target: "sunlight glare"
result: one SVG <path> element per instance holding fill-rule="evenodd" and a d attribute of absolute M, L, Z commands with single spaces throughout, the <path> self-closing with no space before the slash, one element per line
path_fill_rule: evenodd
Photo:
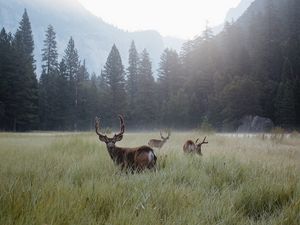
<path fill-rule="evenodd" d="M 97 16 L 102 18 L 104 21 L 114 25 L 122 29 L 130 31 L 143 30 L 149 29 L 158 31 L 163 35 L 184 38 L 192 38 L 203 30 L 207 20 L 210 26 L 215 26 L 222 23 L 228 10 L 233 7 L 236 7 L 240 0 L 183 0 L 125 0 L 79 0 L 87 9 Z"/>

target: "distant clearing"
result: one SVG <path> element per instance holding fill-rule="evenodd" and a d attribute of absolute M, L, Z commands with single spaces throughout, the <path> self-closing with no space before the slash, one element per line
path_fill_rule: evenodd
<path fill-rule="evenodd" d="M 161 150 L 156 152 L 158 159 L 158 171 L 131 175 L 121 172 L 110 159 L 104 144 L 99 141 L 96 133 L 56 133 L 0 133 L 0 224 L 7 225 L 41 224 L 54 225 L 97 224 L 134 224 L 138 225 L 197 224 L 209 225 L 214 224 L 256 224 L 275 224 L 300 225 L 300 135 L 296 134 L 281 137 L 277 136 L 251 135 L 182 133 L 173 132 L 171 137 Z M 133 147 L 145 144 L 152 138 L 159 138 L 159 133 L 125 133 L 123 141 L 117 143 L 121 146 Z M 183 154 L 182 147 L 187 139 L 204 138 L 206 136 L 209 143 L 202 148 L 203 156 Z"/>

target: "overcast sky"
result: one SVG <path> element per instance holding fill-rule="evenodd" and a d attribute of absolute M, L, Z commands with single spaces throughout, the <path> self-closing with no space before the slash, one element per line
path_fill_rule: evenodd
<path fill-rule="evenodd" d="M 163 35 L 184 38 L 192 38 L 203 30 L 207 20 L 210 26 L 214 26 L 222 23 L 228 10 L 233 7 L 236 7 L 240 0 L 79 0 L 83 5 L 93 13 L 101 18 L 105 21 L 118 27 L 130 31 L 150 29 L 159 31 Z"/>

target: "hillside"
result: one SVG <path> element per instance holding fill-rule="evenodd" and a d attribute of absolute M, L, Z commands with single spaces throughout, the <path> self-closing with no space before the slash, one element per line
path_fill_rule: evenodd
<path fill-rule="evenodd" d="M 82 58 L 87 60 L 87 65 L 90 71 L 95 71 L 98 75 L 105 62 L 112 45 L 115 43 L 120 51 L 124 64 L 127 65 L 128 51 L 131 40 L 135 40 L 139 52 L 144 48 L 148 50 L 152 59 L 155 68 L 156 68 L 161 54 L 164 48 L 169 47 L 177 49 L 181 46 L 182 40 L 171 38 L 164 38 L 158 32 L 154 31 L 127 32 L 119 29 L 105 22 L 99 18 L 93 15 L 88 11 L 76 0 L 12 0 L 8 1 L 4 0 L 0 0 L 0 27 L 5 27 L 7 31 L 15 32 L 25 7 L 26 8 L 30 18 L 32 26 L 35 44 L 35 55 L 38 67 L 40 71 L 41 52 L 46 29 L 49 24 L 53 25 L 57 34 L 58 48 L 61 57 L 70 37 L 73 36 L 76 45 Z"/>
<path fill-rule="evenodd" d="M 254 1 L 255 0 L 241 0 L 241 1 L 236 7 L 229 9 L 225 17 L 224 22 L 224 23 L 219 25 L 215 27 L 213 27 L 213 30 L 214 34 L 218 34 L 223 30 L 225 22 L 229 22 L 238 20 L 248 8 Z"/>
<path fill-rule="evenodd" d="M 204 32 L 203 36 L 190 43 L 191 49 L 185 53 L 184 66 L 190 79 L 191 96 L 196 96 L 194 103 L 199 105 L 198 109 L 193 110 L 195 120 L 201 115 L 216 127 L 222 127 L 222 129 L 235 129 L 240 125 L 242 118 L 248 115 L 258 115 L 272 119 L 276 125 L 288 128 L 300 127 L 300 56 L 300 18 L 299 14 L 300 4 L 299 0 L 255 0 L 237 21 L 227 23 L 223 32 L 216 36 L 211 35 L 209 30 Z"/>

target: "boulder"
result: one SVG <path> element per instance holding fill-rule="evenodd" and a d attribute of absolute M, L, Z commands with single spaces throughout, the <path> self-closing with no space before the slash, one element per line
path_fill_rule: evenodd
<path fill-rule="evenodd" d="M 241 121 L 241 125 L 238 127 L 237 132 L 245 133 L 254 132 L 269 132 L 274 126 L 274 124 L 271 119 L 263 117 L 257 116 L 245 116 Z"/>

